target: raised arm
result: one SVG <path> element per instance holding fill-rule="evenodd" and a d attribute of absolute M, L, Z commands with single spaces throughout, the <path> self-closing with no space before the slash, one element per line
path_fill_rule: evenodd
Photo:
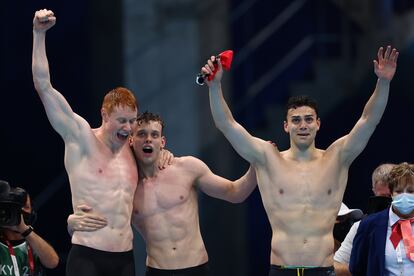
<path fill-rule="evenodd" d="M 192 170 L 197 176 L 196 180 L 196 184 L 202 191 L 210 196 L 234 203 L 239 203 L 244 201 L 251 193 L 257 185 L 255 171 L 251 166 L 248 170 L 245 175 L 235 181 L 231 181 L 215 174 L 211 171 L 205 163 L 198 159 L 193 157 L 188 157 L 186 167 L 187 165 L 188 170 Z"/>
<path fill-rule="evenodd" d="M 342 160 L 348 164 L 349 164 L 362 152 L 380 120 L 385 110 L 389 95 L 390 83 L 395 73 L 397 65 L 397 61 L 399 53 L 395 48 L 391 50 L 391 46 L 387 46 L 385 53 L 383 47 L 379 48 L 377 56 L 378 60 L 374 60 L 374 71 L 378 78 L 375 89 L 367 103 L 360 118 L 349 134 L 338 140 L 339 143 L 343 142 L 342 153 Z"/>
<path fill-rule="evenodd" d="M 223 96 L 221 85 L 221 80 L 223 72 L 221 63 L 217 59 L 218 70 L 213 80 L 206 82 L 209 87 L 210 106 L 212 114 L 216 127 L 222 132 L 232 145 L 235 150 L 246 160 L 252 164 L 264 162 L 264 147 L 271 147 L 268 143 L 249 134 L 240 124 L 236 122 Z M 211 74 L 214 69 L 214 63 L 216 59 L 213 55 L 205 66 L 200 70 L 205 74 Z"/>
<path fill-rule="evenodd" d="M 52 11 L 43 9 L 36 12 L 33 21 L 33 42 L 32 65 L 32 69 L 34 85 L 40 97 L 46 111 L 49 120 L 54 129 L 66 140 L 71 136 L 76 136 L 79 132 L 79 123 L 84 122 L 84 120 L 74 113 L 64 97 L 56 90 L 52 86 L 50 79 L 49 66 L 46 54 L 45 38 L 47 30 L 54 26 L 56 22 L 56 18 Z"/>

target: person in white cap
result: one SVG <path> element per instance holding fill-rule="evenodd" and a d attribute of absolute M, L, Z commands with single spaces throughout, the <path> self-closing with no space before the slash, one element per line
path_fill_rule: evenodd
<path fill-rule="evenodd" d="M 336 223 L 335 223 L 333 231 L 335 246 L 335 253 L 341 245 L 342 242 L 354 223 L 360 220 L 363 216 L 363 212 L 359 209 L 350 209 L 343 203 L 341 203 L 341 207 L 337 215 Z"/>

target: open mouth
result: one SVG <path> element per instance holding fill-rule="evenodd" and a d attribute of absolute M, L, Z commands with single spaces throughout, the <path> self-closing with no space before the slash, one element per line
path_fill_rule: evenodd
<path fill-rule="evenodd" d="M 149 146 L 144 146 L 143 148 L 143 152 L 146 153 L 152 153 L 153 152 L 153 148 Z"/>
<path fill-rule="evenodd" d="M 129 135 L 128 133 L 117 133 L 117 135 L 118 139 L 123 140 L 127 140 Z"/>

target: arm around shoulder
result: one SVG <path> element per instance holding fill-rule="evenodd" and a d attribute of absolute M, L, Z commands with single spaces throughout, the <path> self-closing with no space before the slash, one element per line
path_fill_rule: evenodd
<path fill-rule="evenodd" d="M 200 189 L 204 192 L 210 196 L 224 200 L 234 203 L 239 203 L 244 201 L 251 193 L 257 185 L 256 178 L 255 169 L 250 166 L 247 172 L 240 178 L 234 181 L 232 181 L 217 175 L 212 172 L 205 163 L 198 159 L 197 158 L 193 167 L 197 169 L 198 176 L 196 182 Z"/>

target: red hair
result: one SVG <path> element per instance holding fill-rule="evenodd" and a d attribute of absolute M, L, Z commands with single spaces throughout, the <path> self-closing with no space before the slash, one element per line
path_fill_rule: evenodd
<path fill-rule="evenodd" d="M 113 113 L 114 108 L 119 106 L 124 107 L 128 107 L 134 110 L 138 110 L 138 105 L 135 97 L 132 92 L 128 89 L 123 87 L 118 87 L 108 92 L 105 96 L 102 104 L 102 108 L 109 114 Z"/>

